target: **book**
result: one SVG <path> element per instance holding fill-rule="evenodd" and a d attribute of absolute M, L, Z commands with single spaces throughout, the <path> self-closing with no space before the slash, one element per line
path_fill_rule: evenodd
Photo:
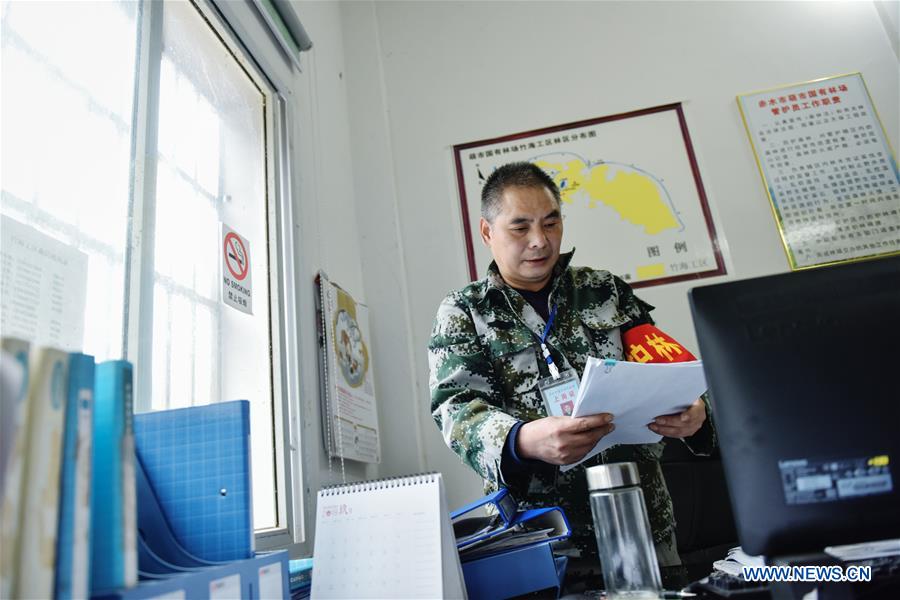
<path fill-rule="evenodd" d="M 250 449 L 250 404 L 246 399 L 206 405 L 136 414 L 134 424 L 137 455 L 177 544 L 191 555 L 204 561 L 222 562 L 252 557 L 255 541 L 252 514 L 252 491 Z M 170 543 L 156 544 L 154 539 L 159 531 L 144 531 L 151 545 L 170 547 Z"/>
<path fill-rule="evenodd" d="M 466 598 L 461 568 L 447 509 L 441 473 L 424 474 L 353 483 L 325 488 L 319 491 L 317 497 L 312 594 L 316 598 Z"/>
<path fill-rule="evenodd" d="M 0 507 L 0 558 L 0 598 L 11 598 L 15 566 L 14 558 L 19 555 L 19 508 L 21 504 L 26 437 L 27 405 L 30 343 L 17 338 L 3 337 L 0 342 L 3 352 L 3 397 L 3 409 L 0 413 L 0 421 L 2 429 L 3 459 L 1 464 L 2 470 L 2 503 Z"/>
<path fill-rule="evenodd" d="M 305 558 L 303 559 L 293 559 L 289 561 L 289 568 L 290 572 L 289 583 L 292 596 L 298 591 L 311 586 L 313 563 L 313 558 Z"/>
<path fill-rule="evenodd" d="M 133 586 L 137 581 L 137 542 L 133 422 L 133 371 L 130 362 L 118 360 L 102 362 L 96 366 L 94 400 L 94 436 L 92 467 L 91 506 L 91 586 L 92 594 L 100 591 Z"/>
<path fill-rule="evenodd" d="M 53 594 L 59 503 L 59 484 L 62 454 L 64 419 L 67 400 L 66 396 L 68 376 L 69 353 L 52 348 L 38 347 L 32 354 L 27 402 L 28 406 L 23 477 L 23 493 L 19 509 L 20 529 L 11 596 L 49 598 Z"/>
<path fill-rule="evenodd" d="M 28 342 L 12 338 L 3 338 L 0 359 L 0 399 L 2 405 L 0 409 L 0 499 L 5 490 L 6 481 L 12 453 L 17 432 L 21 429 L 23 423 L 21 419 L 27 394 L 28 354 Z M 23 345 L 17 348 L 19 344 Z"/>
<path fill-rule="evenodd" d="M 69 357 L 68 381 L 60 485 L 60 499 L 55 584 L 55 596 L 57 600 L 87 597 L 89 593 L 90 545 L 90 506 L 93 417 L 93 401 L 95 362 L 92 356 L 73 352 Z"/>

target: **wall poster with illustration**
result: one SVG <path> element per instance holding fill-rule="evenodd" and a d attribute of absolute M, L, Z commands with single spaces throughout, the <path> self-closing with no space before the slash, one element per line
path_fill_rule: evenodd
<path fill-rule="evenodd" d="M 470 276 L 473 280 L 483 275 L 492 258 L 481 242 L 479 228 L 481 190 L 487 177 L 499 166 L 514 161 L 530 161 L 546 171 L 560 188 L 564 221 L 563 253 L 577 247 L 573 264 L 606 269 L 637 287 L 723 275 L 726 271 L 681 105 L 677 103 L 456 145 L 454 151 Z"/>
<path fill-rule="evenodd" d="M 356 301 L 351 295 L 320 272 L 317 278 L 319 289 L 317 300 L 318 324 L 321 348 L 322 415 L 325 447 L 330 458 L 349 459 L 372 463 L 380 463 L 380 439 L 373 373 L 368 307 Z"/>

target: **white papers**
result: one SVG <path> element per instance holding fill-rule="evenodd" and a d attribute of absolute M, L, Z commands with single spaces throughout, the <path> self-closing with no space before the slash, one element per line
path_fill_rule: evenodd
<path fill-rule="evenodd" d="M 745 566 L 764 566 L 764 561 L 762 556 L 754 556 L 748 555 L 743 551 L 741 547 L 736 547 L 729 550 L 725 559 L 715 561 L 713 564 L 714 570 L 723 572 L 735 577 L 743 577 L 741 569 Z"/>
<path fill-rule="evenodd" d="M 461 559 L 471 560 L 475 557 L 497 552 L 501 550 L 525 546 L 549 539 L 553 535 L 559 533 L 554 527 L 533 530 L 523 527 L 514 527 L 494 537 L 486 538 L 459 551 Z"/>
<path fill-rule="evenodd" d="M 705 392 L 707 387 L 701 361 L 696 361 L 665 364 L 643 363 L 596 359 L 591 357 L 588 361 L 582 377 L 578 395 L 572 417 L 580 417 L 602 413 L 610 413 L 614 415 L 615 430 L 602 439 L 581 461 L 560 468 L 566 471 L 604 450 L 618 444 L 641 444 L 658 442 L 663 437 L 646 428 L 658 416 L 683 412 Z"/>

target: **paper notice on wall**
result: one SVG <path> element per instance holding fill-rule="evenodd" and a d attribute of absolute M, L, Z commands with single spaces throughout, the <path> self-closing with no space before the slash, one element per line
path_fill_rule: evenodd
<path fill-rule="evenodd" d="M 26 339 L 38 345 L 45 345 L 69 351 L 82 351 L 83 340 L 88 257 L 84 252 L 61 242 L 13 219 L 3 215 L 0 231 L 0 286 L 2 290 L 0 308 L 0 329 L 4 335 Z"/>

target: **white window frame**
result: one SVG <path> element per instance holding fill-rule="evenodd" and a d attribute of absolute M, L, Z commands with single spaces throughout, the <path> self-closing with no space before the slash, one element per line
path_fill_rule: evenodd
<path fill-rule="evenodd" d="M 294 286 L 295 252 L 290 133 L 293 120 L 292 108 L 285 98 L 292 95 L 292 65 L 249 1 L 190 0 L 230 53 L 261 90 L 265 98 L 266 192 L 270 304 L 270 325 L 272 361 L 272 383 L 277 528 L 256 531 L 256 550 L 272 550 L 306 542 L 306 534 L 300 435 L 299 350 L 296 290 Z M 142 0 L 135 91 L 131 224 L 126 262 L 126 317 L 123 355 L 138 366 L 137 397 L 150 398 L 152 371 L 149 367 L 152 351 L 153 247 L 141 241 L 154 239 L 157 152 L 163 3 L 156 0 Z"/>

